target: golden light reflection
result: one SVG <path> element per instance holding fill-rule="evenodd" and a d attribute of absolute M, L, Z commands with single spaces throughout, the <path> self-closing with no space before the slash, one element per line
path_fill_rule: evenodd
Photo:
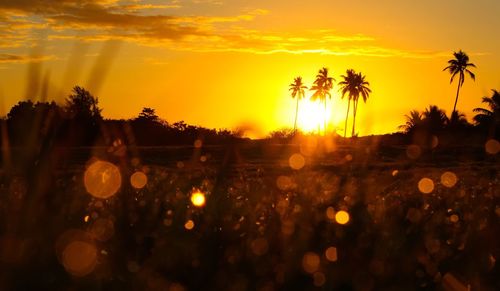
<path fill-rule="evenodd" d="M 197 207 L 203 207 L 205 204 L 206 200 L 205 196 L 201 191 L 197 190 L 191 194 L 191 198 L 190 199 L 193 205 Z"/>
<path fill-rule="evenodd" d="M 87 191 L 89 193 L 95 197 L 105 199 L 110 197 L 114 195 L 119 189 L 121 185 L 121 175 L 118 167 L 111 163 L 104 161 L 96 161 L 89 166 L 86 170 L 84 174 L 84 184 Z"/>
<path fill-rule="evenodd" d="M 92 244 L 88 242 L 80 241 L 73 241 L 68 244 L 65 248 L 62 254 L 62 263 L 67 272 L 75 276 L 82 277 L 87 275 L 91 273 L 94 269 L 97 263 L 97 251 L 96 247 Z"/>
<path fill-rule="evenodd" d="M 441 185 L 442 183 L 445 187 L 452 188 L 457 183 L 458 179 L 455 173 L 449 171 L 445 171 L 441 176 Z"/>
<path fill-rule="evenodd" d="M 130 182 L 133 187 L 137 189 L 141 189 L 145 187 L 147 183 L 148 180 L 147 175 L 140 171 L 136 171 L 130 178 Z"/>
<path fill-rule="evenodd" d="M 343 225 L 348 223 L 350 219 L 349 213 L 345 211 L 341 210 L 335 214 L 335 219 L 337 223 Z"/>
<path fill-rule="evenodd" d="M 434 183 L 431 179 L 427 178 L 422 178 L 418 183 L 418 187 L 419 191 L 425 194 L 429 194 L 429 193 L 433 192 L 434 188 Z"/>
<path fill-rule="evenodd" d="M 301 154 L 295 153 L 297 154 L 293 154 L 289 159 L 289 165 L 292 169 L 297 170 L 299 170 L 303 168 L 305 164 L 305 159 Z"/>

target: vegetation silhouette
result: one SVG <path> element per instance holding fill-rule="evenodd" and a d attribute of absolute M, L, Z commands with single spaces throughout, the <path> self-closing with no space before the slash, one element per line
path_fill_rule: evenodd
<path fill-rule="evenodd" d="M 472 80 L 475 80 L 475 74 L 468 68 L 477 68 L 473 63 L 469 63 L 469 57 L 466 53 L 461 50 L 453 53 L 455 59 L 450 59 L 448 62 L 449 65 L 442 70 L 444 71 L 448 70 L 451 75 L 450 83 L 452 83 L 457 73 L 459 76 L 455 101 L 452 112 L 453 113 L 456 109 L 457 104 L 459 96 L 460 88 L 462 87 L 465 80 L 465 72 L 469 75 Z"/>
<path fill-rule="evenodd" d="M 498 90 L 492 90 L 492 97 L 482 97 L 482 103 L 486 104 L 487 108 L 483 108 L 479 107 L 472 110 L 477 113 L 473 118 L 477 125 L 483 128 L 488 130 L 488 137 L 495 137 L 495 135 L 499 133 L 500 123 L 500 94 Z"/>
<path fill-rule="evenodd" d="M 346 136 L 347 126 L 347 121 L 351 99 L 353 103 L 353 125 L 351 137 L 355 137 L 355 125 L 357 109 L 358 105 L 360 94 L 365 104 L 372 90 L 368 87 L 370 82 L 365 81 L 365 76 L 362 75 L 362 73 L 356 73 L 354 70 L 350 69 L 346 71 L 346 75 L 342 75 L 343 80 L 339 84 L 342 90 L 342 99 L 346 93 L 349 92 L 348 105 L 345 124 L 344 137 Z"/>
<path fill-rule="evenodd" d="M 327 112 L 327 97 L 331 99 L 331 94 L 330 92 L 333 87 L 334 78 L 329 76 L 328 68 L 324 67 L 319 70 L 318 74 L 317 74 L 314 82 L 310 89 L 311 91 L 315 91 L 311 97 L 311 100 L 314 101 L 318 100 L 324 104 L 324 133 L 326 136 L 327 128 L 327 122 L 326 118 Z"/>
<path fill-rule="evenodd" d="M 291 94 L 292 98 L 296 98 L 296 108 L 294 126 L 294 132 L 298 131 L 297 130 L 297 122 L 299 105 L 299 101 L 304 98 L 305 94 L 305 90 L 308 87 L 304 85 L 302 81 L 302 77 L 299 76 L 294 79 L 294 82 L 289 85 L 289 90 L 292 91 Z"/>

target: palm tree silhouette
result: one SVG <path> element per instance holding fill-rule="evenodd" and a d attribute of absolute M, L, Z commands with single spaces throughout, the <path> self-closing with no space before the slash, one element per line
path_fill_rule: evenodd
<path fill-rule="evenodd" d="M 351 100 L 355 99 L 355 95 L 359 95 L 358 89 L 356 85 L 356 81 L 357 75 L 353 69 L 349 69 L 346 71 L 346 75 L 341 75 L 341 77 L 344 80 L 338 83 L 341 87 L 342 99 L 344 98 L 346 93 L 349 93 L 348 98 L 348 104 L 346 116 L 344 133 L 344 137 L 346 137 L 347 127 L 348 117 L 350 109 L 350 106 Z"/>
<path fill-rule="evenodd" d="M 473 68 L 477 67 L 472 63 L 469 63 L 469 57 L 466 53 L 461 50 L 457 51 L 459 52 L 454 52 L 453 54 L 455 58 L 448 61 L 448 65 L 445 69 L 444 67 L 443 71 L 449 70 L 447 71 L 452 75 L 449 83 L 452 83 L 457 73 L 459 76 L 456 98 L 453 109 L 452 114 L 456 110 L 456 106 L 458 101 L 459 93 L 460 89 L 464 82 L 465 78 L 465 73 L 468 73 L 472 80 L 475 80 L 475 74 L 471 72 L 468 68 L 473 67 Z"/>
<path fill-rule="evenodd" d="M 302 81 L 302 77 L 299 76 L 294 79 L 294 82 L 289 85 L 289 90 L 292 91 L 291 94 L 292 98 L 298 97 L 296 99 L 296 110 L 294 126 L 294 133 L 296 133 L 297 127 L 297 120 L 298 114 L 299 100 L 303 98 L 304 98 L 305 94 L 304 89 L 307 89 L 307 86 L 304 85 Z"/>
<path fill-rule="evenodd" d="M 493 93 L 491 97 L 483 97 L 481 102 L 486 104 L 488 108 L 474 108 L 472 111 L 477 113 L 473 118 L 476 123 L 483 126 L 490 126 L 490 130 L 494 131 L 495 127 L 500 126 L 500 92 L 497 90 L 492 90 Z M 491 131 L 490 134 L 494 134 Z"/>
<path fill-rule="evenodd" d="M 406 121 L 406 123 L 398 127 L 399 129 L 404 131 L 405 133 L 409 133 L 413 131 L 414 129 L 422 124 L 423 118 L 422 114 L 417 110 L 411 110 L 409 114 L 405 115 Z"/>
<path fill-rule="evenodd" d="M 423 114 L 424 118 L 424 120 L 423 121 L 427 130 L 428 131 L 432 133 L 436 133 L 444 129 L 449 122 L 449 121 L 444 110 L 440 109 L 438 106 L 434 105 L 430 105 L 425 111 Z"/>
<path fill-rule="evenodd" d="M 371 93 L 371 89 L 368 86 L 370 85 L 369 82 L 365 81 L 365 76 L 363 76 L 361 72 L 356 74 L 355 73 L 354 84 L 356 88 L 356 93 L 353 97 L 353 124 L 352 133 L 351 137 L 355 135 L 355 124 L 358 105 L 360 94 L 362 97 L 365 104 L 369 96 L 369 93 Z"/>
<path fill-rule="evenodd" d="M 326 118 L 326 114 L 327 110 L 326 107 L 327 99 L 327 95 L 331 99 L 330 91 L 333 87 L 334 78 L 328 76 L 328 69 L 324 67 L 318 71 L 318 73 L 312 87 L 310 89 L 311 91 L 315 91 L 311 97 L 311 100 L 314 101 L 319 100 L 320 102 L 323 101 L 324 105 L 325 114 L 324 121 L 324 132 L 326 136 L 326 124 L 327 126 Z"/>

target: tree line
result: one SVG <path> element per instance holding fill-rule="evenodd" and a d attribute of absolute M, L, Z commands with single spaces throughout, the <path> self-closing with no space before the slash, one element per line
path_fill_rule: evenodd
<path fill-rule="evenodd" d="M 423 111 L 413 110 L 405 116 L 407 122 L 398 128 L 407 134 L 412 135 L 416 132 L 434 134 L 447 130 L 456 131 L 469 131 L 475 129 L 482 131 L 486 130 L 489 137 L 495 137 L 498 133 L 498 129 L 500 122 L 500 102 L 497 90 L 493 90 L 492 97 L 486 96 L 482 98 L 485 108 L 478 107 L 473 110 L 476 114 L 473 118 L 474 124 L 470 124 L 463 113 L 457 111 L 460 90 L 464 83 L 467 75 L 475 81 L 475 74 L 470 70 L 477 66 L 470 62 L 469 56 L 464 51 L 453 52 L 453 58 L 449 60 L 443 71 L 447 71 L 451 74 L 450 84 L 458 77 L 457 89 L 452 111 L 448 118 L 444 110 L 432 105 Z M 352 69 L 348 69 L 345 74 L 340 76 L 342 80 L 338 83 L 342 100 L 347 96 L 348 107 L 345 118 L 344 137 L 346 137 L 350 108 L 353 103 L 352 110 L 353 119 L 351 136 L 356 137 L 356 115 L 360 98 L 366 103 L 371 93 L 370 84 L 366 79 L 365 75 Z M 292 98 L 296 99 L 295 121 L 292 134 L 297 134 L 297 120 L 299 112 L 299 100 L 306 98 L 306 89 L 312 90 L 311 101 L 323 102 L 325 113 L 327 109 L 327 98 L 331 99 L 331 92 L 335 79 L 329 75 L 329 69 L 324 67 L 320 69 L 311 87 L 305 86 L 301 76 L 296 77 L 289 87 Z M 324 122 L 324 130 L 326 135 L 326 116 Z"/>
<path fill-rule="evenodd" d="M 127 120 L 121 120 L 103 119 L 102 110 L 99 106 L 99 100 L 84 88 L 76 86 L 62 105 L 53 102 L 34 102 L 30 100 L 21 101 L 12 107 L 4 119 L 0 119 L 1 128 L 3 133 L 0 137 L 2 145 L 17 146 L 39 146 L 48 141 L 57 145 L 72 146 L 84 146 L 107 145 L 119 139 L 130 144 L 141 145 L 192 145 L 196 139 L 202 139 L 209 143 L 220 143 L 231 139 L 240 137 L 241 133 L 224 129 L 210 129 L 198 126 L 188 125 L 183 121 L 169 123 L 159 118 L 154 109 L 146 107 L 134 118 Z"/>

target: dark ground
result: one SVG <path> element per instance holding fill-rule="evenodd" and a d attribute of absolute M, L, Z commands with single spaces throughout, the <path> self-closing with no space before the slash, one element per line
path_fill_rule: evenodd
<path fill-rule="evenodd" d="M 276 145 L 245 143 L 224 146 L 127 148 L 119 143 L 110 148 L 61 148 L 23 169 L 16 168 L 16 159 L 25 149 L 13 149 L 0 174 L 0 290 L 6 290 L 384 290 L 468 290 L 500 290 L 500 266 L 496 261 L 500 256 L 500 156 L 486 154 L 483 146 L 448 147 L 425 150 L 417 157 L 405 146 L 349 145 L 340 146 L 309 140 L 297 145 Z M 109 199 L 97 199 L 88 193 L 84 185 L 84 170 L 97 159 L 109 161 L 118 167 L 122 178 L 120 190 Z M 88 253 L 75 259 L 68 255 L 67 246 L 76 241 L 86 243 Z M 145 173 L 148 179 L 145 188 L 135 189 L 130 185 L 130 176 L 137 171 Z M 190 203 L 190 194 L 197 188 L 206 195 L 206 206 L 198 209 Z M 305 166 L 297 170 L 290 168 L 289 158 L 297 152 L 305 159 Z M 422 178 L 432 179 L 434 188 L 430 194 L 421 193 L 418 186 Z M 351 220 L 343 226 L 331 216 L 341 210 L 348 212 Z M 446 171 L 455 174 L 459 182 L 447 187 L 441 177 Z M 336 247 L 337 260 L 327 259 L 326 249 Z M 71 268 L 87 259 L 91 262 L 84 270 Z M 190 219 L 195 224 L 191 230 L 185 227 Z M 96 227 L 104 221 L 105 227 Z"/>

